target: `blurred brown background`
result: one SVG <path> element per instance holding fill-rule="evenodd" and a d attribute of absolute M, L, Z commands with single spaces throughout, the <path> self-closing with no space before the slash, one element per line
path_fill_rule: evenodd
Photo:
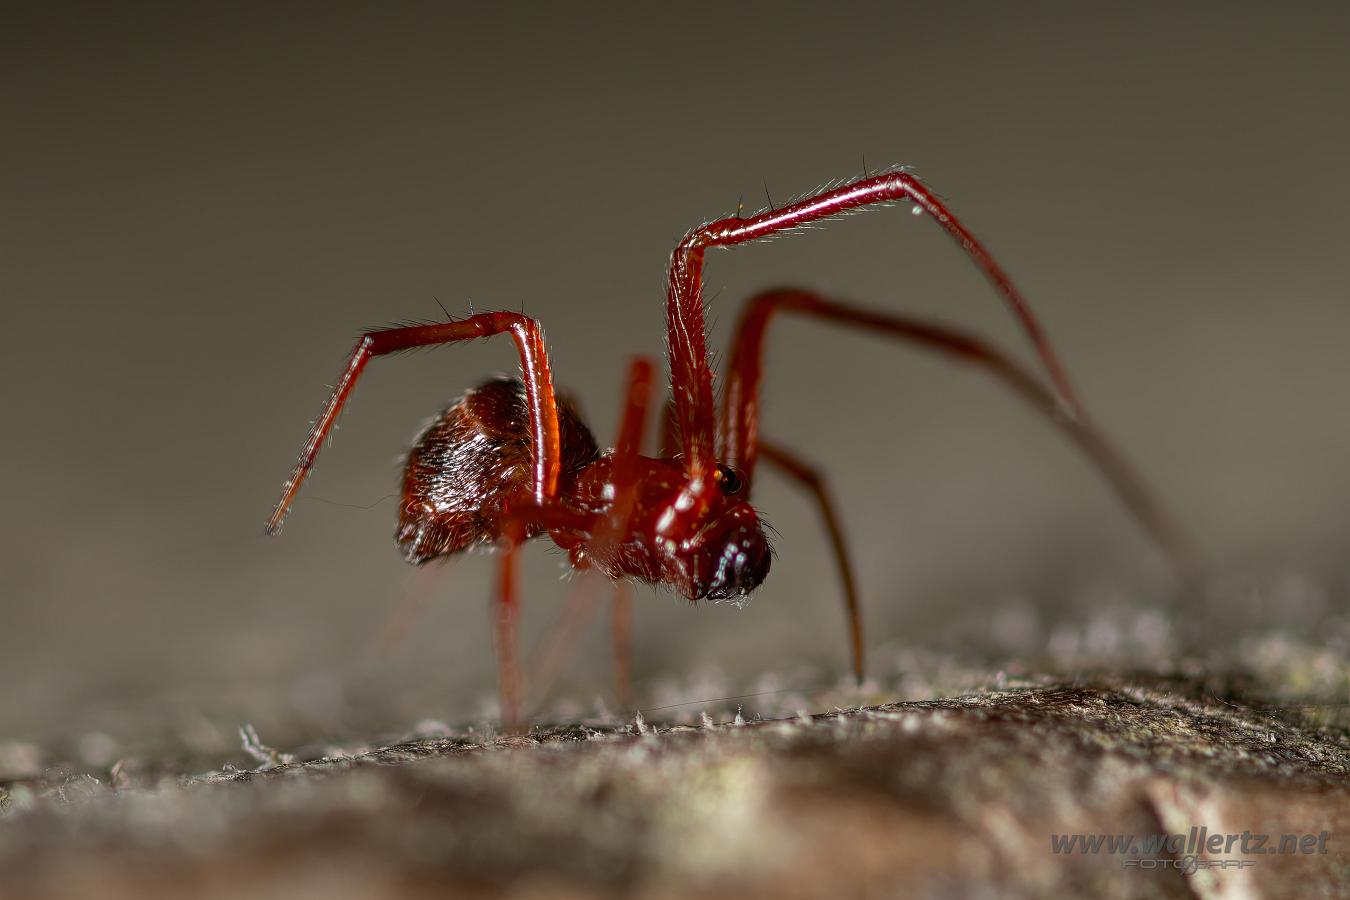
<path fill-rule="evenodd" d="M 419 690 L 425 715 L 465 718 L 494 687 L 486 611 L 492 566 L 479 555 L 432 574 L 411 571 L 392 548 L 393 500 L 396 460 L 423 419 L 470 384 L 515 365 L 504 341 L 376 362 L 280 539 L 264 539 L 261 525 L 328 384 L 361 328 L 442 313 L 522 305 L 546 325 L 560 382 L 578 395 L 602 442 L 611 435 L 625 356 L 662 351 L 662 268 L 677 237 L 698 221 L 795 195 L 868 166 L 909 163 L 966 218 L 1030 296 L 1092 408 L 1229 573 L 1297 574 L 1328 592 L 1318 614 L 1339 614 L 1350 503 L 1346 273 L 1350 12 L 1342 5 L 1198 5 L 621 6 L 580 12 L 525 6 L 457 11 L 432 5 L 380 11 L 254 7 L 247 11 L 155 5 L 6 6 L 1 24 L 0 275 L 5 329 L 0 563 L 0 736 L 23 736 L 99 707 L 173 694 L 232 698 L 242 708 L 278 692 L 322 699 L 329 684 Z M 1100 483 L 1053 431 L 981 377 L 877 340 L 784 321 L 771 340 L 765 429 L 830 468 L 856 550 L 874 648 L 936 641 L 953 621 L 1030 609 L 1034 629 L 1119 596 L 1167 597 L 1165 569 Z M 987 285 L 932 224 L 890 209 L 710 260 L 716 346 L 721 347 L 742 298 L 771 283 L 803 284 L 866 303 L 945 317 L 1026 350 Z M 692 609 L 668 593 L 638 593 L 639 678 L 713 665 L 738 676 L 804 661 L 845 669 L 836 582 L 810 506 L 769 474 L 757 500 L 782 535 L 773 575 L 747 608 Z M 529 555 L 529 631 L 537 634 L 562 596 L 558 557 L 539 548 Z M 571 677 L 579 692 L 604 690 L 608 656 L 595 633 Z M 381 654 L 375 636 L 396 609 L 425 606 L 410 634 Z"/>

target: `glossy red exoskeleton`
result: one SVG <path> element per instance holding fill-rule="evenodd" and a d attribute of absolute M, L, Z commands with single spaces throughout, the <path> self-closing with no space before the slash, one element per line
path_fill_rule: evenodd
<path fill-rule="evenodd" d="M 461 320 L 372 331 L 361 336 L 321 416 L 316 420 L 266 528 L 276 533 L 338 414 L 371 358 L 411 348 L 509 334 L 517 347 L 523 378 L 490 380 L 453 403 L 416 439 L 405 469 L 396 540 L 408 561 L 419 564 L 482 544 L 504 544 L 496 606 L 496 635 L 504 719 L 517 719 L 522 691 L 516 648 L 516 553 L 523 540 L 547 533 L 576 567 L 597 569 L 620 585 L 627 579 L 670 585 L 690 601 L 742 599 L 766 580 L 772 560 L 768 539 L 750 498 L 759 460 L 777 467 L 812 493 L 824 520 L 842 579 L 855 675 L 861 680 L 865 666 L 862 619 L 851 562 L 825 481 L 812 466 L 759 434 L 759 393 L 766 326 L 777 313 L 790 313 L 904 339 L 987 370 L 1058 426 L 1105 476 L 1138 521 L 1180 569 L 1190 568 L 1191 546 L 1166 511 L 1087 416 L 1037 319 L 1001 267 L 937 197 L 909 172 L 898 168 L 830 186 L 804 199 L 746 217 L 734 216 L 697 227 L 679 242 L 671 258 L 667 300 L 667 340 L 671 391 L 664 457 L 644 457 L 640 451 L 649 407 L 652 364 L 643 358 L 632 362 L 616 447 L 602 451 L 572 406 L 557 396 L 540 325 L 523 314 L 490 311 Z M 808 290 L 783 289 L 764 292 L 750 300 L 737 323 L 718 409 L 706 344 L 702 273 L 706 251 L 759 240 L 862 207 L 903 201 L 944 228 L 988 278 L 1019 320 L 1049 378 L 1046 384 L 990 344 L 948 326 L 827 299 Z"/>

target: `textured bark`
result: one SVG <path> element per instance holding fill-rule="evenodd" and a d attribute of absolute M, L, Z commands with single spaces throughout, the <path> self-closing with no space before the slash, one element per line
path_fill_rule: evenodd
<path fill-rule="evenodd" d="M 762 897 L 872 896 L 1317 897 L 1350 894 L 1350 744 L 1343 724 L 1258 708 L 1183 679 L 1099 678 L 1088 681 L 1031 680 L 944 700 L 881 704 L 817 715 L 693 726 L 642 722 L 537 729 L 528 736 L 452 735 L 416 738 L 363 752 L 298 761 L 254 743 L 262 768 L 180 776 L 149 762 L 10 779 L 0 790 L 0 894 L 6 897 L 305 897 L 535 896 Z M 1186 853 L 1155 853 L 1165 869 L 1125 868 L 1123 855 L 1051 852 L 1052 833 L 1185 833 L 1194 825 L 1221 832 L 1329 833 L 1325 854 L 1229 856 L 1255 862 L 1245 870 L 1187 869 Z"/>

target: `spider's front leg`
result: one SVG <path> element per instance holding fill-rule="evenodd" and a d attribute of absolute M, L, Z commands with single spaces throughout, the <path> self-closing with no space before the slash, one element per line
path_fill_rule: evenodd
<path fill-rule="evenodd" d="M 667 338 L 672 394 L 683 460 L 692 482 L 711 481 L 714 465 L 715 419 L 711 369 L 708 359 L 702 289 L 705 251 L 751 243 L 866 207 L 902 201 L 913 203 L 916 211 L 923 212 L 957 242 L 970 260 L 985 274 L 1017 318 L 1039 358 L 1068 414 L 1081 417 L 1083 407 L 1043 328 L 1020 291 L 989 252 L 932 191 L 906 170 L 892 170 L 831 187 L 779 209 L 770 209 L 744 219 L 736 216 L 708 223 L 688 233 L 673 252 L 669 272 L 667 298 Z"/>
<path fill-rule="evenodd" d="M 1028 303 L 996 260 L 933 192 L 905 170 L 891 170 L 829 187 L 809 197 L 744 218 L 738 215 L 709 223 L 688 232 L 671 255 L 667 295 L 667 328 L 674 421 L 682 464 L 694 493 L 709 493 L 717 463 L 717 422 L 706 342 L 702 288 L 704 260 L 708 248 L 727 248 L 758 241 L 869 206 L 906 201 L 941 227 L 985 275 L 1017 318 L 1053 387 L 1046 388 L 1001 353 L 975 339 L 943 327 L 826 302 L 797 291 L 794 299 L 764 299 L 756 306 L 763 318 L 742 328 L 733 351 L 732 373 L 725 390 L 721 428 L 723 461 L 742 467 L 751 478 L 758 453 L 757 387 L 763 327 L 773 309 L 782 308 L 898 336 L 983 365 L 1056 422 L 1105 474 L 1134 514 L 1180 568 L 1189 570 L 1193 557 L 1188 540 L 1116 450 L 1092 427 L 1055 351 Z M 789 474 L 813 490 L 834 536 L 839 533 L 821 481 L 805 464 L 781 452 L 774 457 Z M 850 605 L 851 630 L 856 634 L 861 627 L 855 603 Z M 834 541 L 842 572 L 849 571 L 840 540 Z"/>
<path fill-rule="evenodd" d="M 769 441 L 759 441 L 758 449 L 763 458 L 803 488 L 816 502 L 834 556 L 843 591 L 845 614 L 848 626 L 853 673 L 857 684 L 862 685 L 865 675 L 865 647 L 862 614 L 854 567 L 833 498 L 823 474 L 815 467 L 794 453 Z"/>
<path fill-rule="evenodd" d="M 763 350 L 769 323 L 778 312 L 788 312 L 904 341 L 980 367 L 994 376 L 1061 430 L 1101 473 L 1142 528 L 1182 576 L 1196 569 L 1198 556 L 1189 537 L 1107 437 L 1084 416 L 1070 414 L 1059 397 L 999 349 L 978 338 L 941 324 L 832 301 L 808 291 L 785 289 L 764 292 L 748 301 L 735 328 L 722 398 L 720 457 L 743 472 L 748 485 L 752 484 L 758 460 L 762 456 L 807 489 L 817 501 L 840 570 L 856 668 L 860 673 L 862 661 L 861 617 L 852 570 L 837 517 L 822 477 L 815 469 L 786 451 L 763 440 L 759 433 L 759 395 L 763 372 Z"/>
<path fill-rule="evenodd" d="M 977 337 L 939 323 L 828 300 L 812 292 L 788 289 L 767 291 L 749 300 L 736 327 L 724 393 L 722 413 L 723 456 L 752 478 L 760 447 L 758 435 L 759 389 L 763 368 L 763 347 L 769 322 L 779 310 L 905 341 L 982 368 L 1012 390 L 1069 438 L 1109 482 L 1132 516 L 1181 576 L 1197 568 L 1199 556 L 1191 539 L 1111 440 L 1085 416 L 1072 414 L 1057 395 L 1004 352 Z"/>

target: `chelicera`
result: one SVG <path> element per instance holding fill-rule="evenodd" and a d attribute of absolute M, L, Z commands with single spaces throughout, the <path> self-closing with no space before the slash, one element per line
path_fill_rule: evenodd
<path fill-rule="evenodd" d="M 1111 484 L 1133 516 L 1180 569 L 1190 568 L 1190 543 L 1124 458 L 1089 420 L 1047 337 L 1022 295 L 991 255 L 926 186 L 905 169 L 893 169 L 833 185 L 780 208 L 725 218 L 695 228 L 681 240 L 671 256 L 667 297 L 667 332 L 670 396 L 665 418 L 664 456 L 642 455 L 642 437 L 649 417 L 652 362 L 641 358 L 631 361 L 620 427 L 613 449 L 601 450 L 572 405 L 558 396 L 540 324 L 524 314 L 488 311 L 460 320 L 371 331 L 361 336 L 320 417 L 315 422 L 266 528 L 277 533 L 336 418 L 370 359 L 408 349 L 508 334 L 516 346 L 523 378 L 489 380 L 448 407 L 418 436 L 405 465 L 396 541 L 408 561 L 419 564 L 488 543 L 503 546 L 495 621 L 503 717 L 513 722 L 519 714 L 522 687 L 516 645 L 518 548 L 529 538 L 547 534 L 579 569 L 596 569 L 621 587 L 629 580 L 668 585 L 691 601 L 741 599 L 759 587 L 770 573 L 772 554 L 762 521 L 750 501 L 760 460 L 776 467 L 815 496 L 842 580 L 854 675 L 861 681 L 865 667 L 862 617 L 852 565 L 826 482 L 814 467 L 759 433 L 763 349 L 769 322 L 783 312 L 899 339 L 979 367 L 996 377 L 1062 430 Z M 904 202 L 945 230 L 992 283 L 1024 329 L 1047 377 L 1044 382 L 993 345 L 946 325 L 838 301 L 807 290 L 787 288 L 762 292 L 747 303 L 735 329 L 718 405 L 705 337 L 703 270 L 706 251 L 757 241 L 867 206 Z"/>

